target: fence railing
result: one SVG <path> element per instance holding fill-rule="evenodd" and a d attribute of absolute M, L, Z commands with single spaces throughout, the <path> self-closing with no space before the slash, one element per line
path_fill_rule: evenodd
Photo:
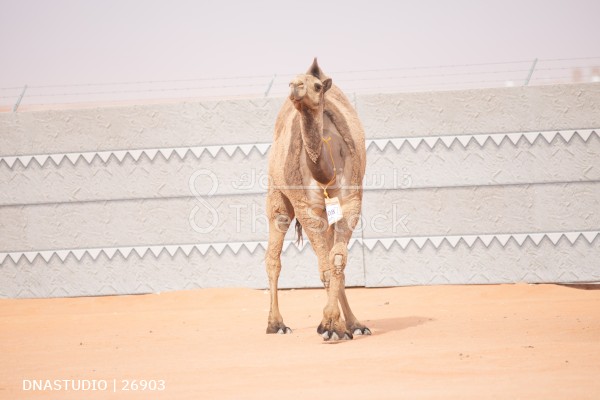
<path fill-rule="evenodd" d="M 600 82 L 600 57 L 543 59 L 486 63 L 390 68 L 367 70 L 329 71 L 327 72 L 346 93 L 378 93 L 439 91 L 512 86 L 539 85 L 569 83 Z M 20 106 L 26 105 L 78 103 L 102 103 L 172 99 L 256 97 L 280 97 L 287 94 L 289 81 L 297 73 L 271 74 L 249 76 L 207 77 L 192 79 L 65 84 L 27 85 L 0 88 L 0 109 L 16 111 Z"/>

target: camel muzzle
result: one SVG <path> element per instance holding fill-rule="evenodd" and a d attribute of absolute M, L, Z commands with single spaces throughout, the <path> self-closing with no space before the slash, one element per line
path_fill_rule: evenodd
<path fill-rule="evenodd" d="M 306 93 L 306 89 L 303 81 L 297 79 L 292 81 L 291 81 L 289 85 L 290 89 L 290 98 L 294 100 L 299 101 L 304 97 Z"/>

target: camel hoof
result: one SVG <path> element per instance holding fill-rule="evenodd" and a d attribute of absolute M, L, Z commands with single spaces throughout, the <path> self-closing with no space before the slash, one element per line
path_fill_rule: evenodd
<path fill-rule="evenodd" d="M 274 323 L 268 325 L 266 331 L 267 334 L 291 334 L 292 330 L 288 327 L 286 326 L 282 323 Z"/>
<path fill-rule="evenodd" d="M 370 330 L 366 327 L 362 329 L 360 328 L 356 328 L 353 333 L 353 334 L 358 336 L 363 335 L 370 335 L 372 334 Z"/>
<path fill-rule="evenodd" d="M 319 325 L 317 329 L 317 333 L 321 335 L 325 341 L 330 341 L 349 340 L 353 338 L 351 331 L 351 329 L 347 329 L 343 321 L 338 318 L 331 319 L 326 319 Z"/>
<path fill-rule="evenodd" d="M 345 332 L 341 340 L 340 337 L 337 332 L 326 331 L 321 334 L 322 338 L 323 337 L 324 341 L 333 341 L 348 340 L 352 340 L 353 338 L 352 334 Z"/>

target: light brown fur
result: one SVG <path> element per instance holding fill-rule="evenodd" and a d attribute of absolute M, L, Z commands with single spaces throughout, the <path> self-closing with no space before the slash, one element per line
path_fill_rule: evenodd
<path fill-rule="evenodd" d="M 369 330 L 357 320 L 349 307 L 345 292 L 344 273 L 348 255 L 347 245 L 360 216 L 363 189 L 362 184 L 366 163 L 366 154 L 363 128 L 355 111 L 346 97 L 323 72 L 315 59 L 308 72 L 295 78 L 290 84 L 290 96 L 281 109 L 276 121 L 274 139 L 269 158 L 269 172 L 270 178 L 266 209 L 269 222 L 269 243 L 265 259 L 271 294 L 271 305 L 268 322 L 267 333 L 291 333 L 290 329 L 284 324 L 278 305 L 277 287 L 281 266 L 280 256 L 285 234 L 294 218 L 301 223 L 318 258 L 320 275 L 328 293 L 328 299 L 318 331 L 326 340 L 352 338 L 352 334 L 370 334 Z M 340 200 L 344 218 L 330 227 L 327 222 L 323 188 L 335 175 L 335 179 L 327 189 L 330 198 L 336 197 Z M 346 321 L 341 318 L 338 302 L 342 309 Z M 328 147 L 322 138 L 331 138 Z"/>

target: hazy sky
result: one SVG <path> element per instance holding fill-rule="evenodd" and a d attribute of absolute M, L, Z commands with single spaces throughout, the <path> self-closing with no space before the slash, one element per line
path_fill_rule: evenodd
<path fill-rule="evenodd" d="M 463 0 L 441 1 L 325 1 L 272 1 L 268 0 L 238 1 L 58 0 L 0 0 L 0 87 L 12 86 L 196 78 L 207 76 L 245 75 L 302 72 L 316 55 L 326 71 L 337 71 L 519 60 L 600 56 L 600 0 L 473 1 Z"/>

